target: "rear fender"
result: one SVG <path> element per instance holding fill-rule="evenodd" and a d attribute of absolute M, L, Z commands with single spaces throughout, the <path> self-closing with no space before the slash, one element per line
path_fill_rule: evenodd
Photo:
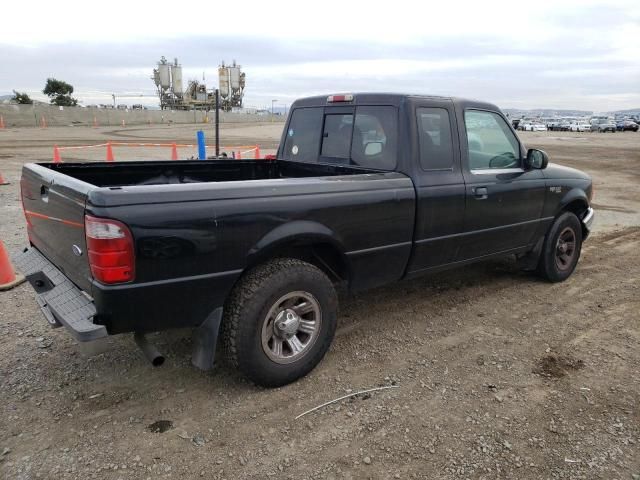
<path fill-rule="evenodd" d="M 272 252 L 280 251 L 288 245 L 295 246 L 301 246 L 323 244 L 329 244 L 339 253 L 345 263 L 349 263 L 342 247 L 343 243 L 336 233 L 324 225 L 316 222 L 300 220 L 286 223 L 275 228 L 261 238 L 248 252 L 246 263 L 248 267 L 258 263 L 262 260 L 270 257 Z"/>

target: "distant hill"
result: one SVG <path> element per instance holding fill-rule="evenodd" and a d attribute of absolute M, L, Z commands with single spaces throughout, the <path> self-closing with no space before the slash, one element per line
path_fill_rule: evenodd
<path fill-rule="evenodd" d="M 640 106 L 639 108 L 635 108 L 622 110 L 619 110 L 611 112 L 611 113 L 623 115 L 640 115 Z"/>
<path fill-rule="evenodd" d="M 597 112 L 581 110 L 561 109 L 524 109 L 507 108 L 503 109 L 503 112 L 512 118 L 519 118 L 556 117 L 588 117 L 593 115 Z M 635 116 L 640 115 L 640 108 L 631 108 L 631 109 L 598 112 L 598 114 L 609 114 L 615 116 Z"/>
<path fill-rule="evenodd" d="M 520 109 L 506 108 L 502 110 L 510 117 L 514 118 L 527 117 L 583 117 L 593 115 L 592 111 L 561 109 Z"/>

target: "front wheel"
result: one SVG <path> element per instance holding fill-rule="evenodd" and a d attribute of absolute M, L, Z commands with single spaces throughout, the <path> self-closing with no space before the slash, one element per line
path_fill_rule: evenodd
<path fill-rule="evenodd" d="M 317 267 L 297 259 L 280 258 L 272 260 L 253 269 L 236 285 L 225 307 L 222 332 L 224 345 L 230 360 L 241 372 L 256 384 L 267 387 L 276 387 L 290 383 L 307 374 L 321 361 L 328 349 L 335 333 L 337 313 L 337 294 L 330 279 Z"/>
<path fill-rule="evenodd" d="M 540 256 L 537 270 L 540 276 L 552 282 L 560 282 L 566 280 L 574 271 L 581 253 L 582 239 L 582 230 L 580 222 L 577 216 L 571 212 L 565 212 L 556 219 L 549 230 L 545 238 Z"/>

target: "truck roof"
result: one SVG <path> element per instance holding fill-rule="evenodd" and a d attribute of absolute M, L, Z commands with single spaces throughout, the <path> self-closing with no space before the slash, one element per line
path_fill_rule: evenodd
<path fill-rule="evenodd" d="M 306 97 L 298 99 L 292 104 L 292 108 L 300 107 L 325 106 L 330 104 L 338 106 L 342 105 L 360 105 L 383 104 L 399 106 L 406 101 L 414 99 L 440 101 L 438 102 L 446 101 L 462 105 L 466 107 L 472 106 L 481 108 L 498 109 L 495 105 L 489 103 L 476 100 L 457 97 L 420 94 L 412 94 L 381 92 L 355 92 L 353 93 L 338 93 Z M 333 95 L 353 95 L 353 101 L 330 103 L 328 98 Z"/>

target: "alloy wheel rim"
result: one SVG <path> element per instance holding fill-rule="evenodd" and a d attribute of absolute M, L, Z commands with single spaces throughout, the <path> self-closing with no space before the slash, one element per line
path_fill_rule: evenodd
<path fill-rule="evenodd" d="M 269 310 L 263 321 L 261 336 L 262 349 L 269 359 L 278 364 L 288 364 L 297 361 L 309 352 L 318 338 L 322 320 L 321 309 L 318 301 L 310 292 L 300 291 L 293 291 L 279 298 Z"/>
<path fill-rule="evenodd" d="M 556 243 L 555 258 L 555 262 L 558 269 L 562 271 L 566 271 L 571 267 L 573 259 L 575 255 L 576 247 L 576 236 L 574 230 L 569 227 L 565 227 L 561 232 Z"/>

